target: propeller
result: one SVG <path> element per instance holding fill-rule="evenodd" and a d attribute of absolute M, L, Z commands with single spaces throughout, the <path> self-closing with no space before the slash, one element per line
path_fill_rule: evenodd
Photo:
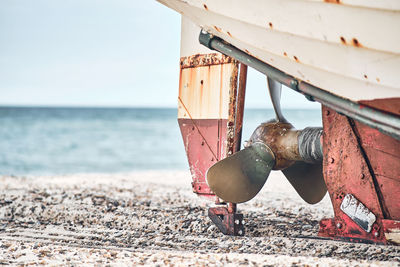
<path fill-rule="evenodd" d="M 233 155 L 222 160 L 210 167 L 206 175 L 208 184 L 215 194 L 225 201 L 235 203 L 245 202 L 256 196 L 267 180 L 271 170 L 282 170 L 285 176 L 296 191 L 307 203 L 314 204 L 322 200 L 327 191 L 322 171 L 322 148 L 320 140 L 322 129 L 318 128 L 307 128 L 302 131 L 295 131 L 293 127 L 284 117 L 281 111 L 280 103 L 282 84 L 267 77 L 267 81 L 270 95 L 276 116 L 276 120 L 261 124 L 253 133 L 246 147 Z"/>
<path fill-rule="evenodd" d="M 207 172 L 207 181 L 209 186 L 217 196 L 224 200 L 234 203 L 240 203 L 245 202 L 253 198 L 261 189 L 265 183 L 275 163 L 274 155 L 270 148 L 262 143 L 256 143 L 246 148 L 219 162 L 211 167 Z"/>
<path fill-rule="evenodd" d="M 293 187 L 303 200 L 310 204 L 315 204 L 322 200 L 326 193 L 327 189 L 323 176 L 322 168 L 322 164 L 313 164 L 300 161 L 296 161 L 293 165 L 283 170 L 282 171 L 285 176 Z"/>

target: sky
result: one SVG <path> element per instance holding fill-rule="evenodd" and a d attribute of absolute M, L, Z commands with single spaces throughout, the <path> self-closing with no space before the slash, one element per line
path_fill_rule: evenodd
<path fill-rule="evenodd" d="M 132 0 L 0 0 L 0 105 L 5 106 L 15 105 L 22 106 L 93 106 L 116 107 L 176 107 L 179 77 L 180 15 L 164 6 L 154 0 L 139 1 Z M 265 76 L 250 68 L 248 75 L 246 98 L 246 107 L 257 108 L 272 108 L 267 91 Z M 301 95 L 285 87 L 282 94 L 282 106 L 288 108 L 319 108 L 319 104 L 309 102 Z"/>

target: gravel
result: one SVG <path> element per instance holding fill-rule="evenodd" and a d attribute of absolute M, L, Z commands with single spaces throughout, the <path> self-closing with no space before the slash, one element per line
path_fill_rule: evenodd
<path fill-rule="evenodd" d="M 202 200 L 191 192 L 190 175 L 182 171 L 152 171 L 122 174 L 80 174 L 65 176 L 22 177 L 0 176 L 0 264 L 54 264 L 79 265 L 83 264 L 118 265 L 122 264 L 167 265 L 235 265 L 331 266 L 354 266 L 400 266 L 400 249 L 395 246 L 388 246 L 341 242 L 323 239 L 317 236 L 319 219 L 333 216 L 329 196 L 316 205 L 308 205 L 301 200 L 279 172 L 273 173 L 263 190 L 255 199 L 239 206 L 239 211 L 245 215 L 245 237 L 232 237 L 222 235 L 207 217 L 207 209 L 212 203 Z"/>

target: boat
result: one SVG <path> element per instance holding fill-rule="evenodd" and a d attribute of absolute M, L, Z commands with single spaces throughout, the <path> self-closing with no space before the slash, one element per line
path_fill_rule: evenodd
<path fill-rule="evenodd" d="M 237 212 L 237 205 L 255 197 L 265 183 L 271 170 L 281 170 L 302 198 L 310 204 L 318 203 L 328 191 L 336 217 L 321 220 L 319 233 L 321 237 L 349 240 L 355 242 L 400 243 L 400 48 L 400 2 L 392 0 L 380 1 L 336 0 L 303 0 L 235 1 L 157 0 L 182 15 L 180 73 L 178 105 L 178 119 L 193 179 L 193 192 L 216 202 L 217 206 L 209 209 L 209 217 L 224 234 L 243 235 L 245 231 L 242 221 L 243 215 Z M 265 74 L 276 117 L 269 121 L 261 123 L 243 149 L 241 149 L 241 135 L 246 86 L 247 67 L 251 67 Z M 282 84 L 306 96 L 309 100 L 321 102 L 323 128 L 306 128 L 298 131 L 283 117 L 280 106 L 280 99 Z"/>

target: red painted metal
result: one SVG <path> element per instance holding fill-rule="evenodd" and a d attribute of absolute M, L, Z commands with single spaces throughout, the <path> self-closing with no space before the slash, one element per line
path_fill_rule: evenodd
<path fill-rule="evenodd" d="M 244 234 L 243 215 L 234 212 L 236 211 L 230 212 L 228 208 L 224 207 L 215 207 L 208 210 L 208 216 L 221 231 L 223 234 L 228 235 L 242 236 Z"/>
<path fill-rule="evenodd" d="M 320 222 L 320 230 L 319 235 L 336 239 L 344 239 L 357 242 L 358 241 L 380 243 L 388 243 L 384 233 L 384 222 L 400 219 L 400 142 L 369 127 L 338 114 L 333 110 L 323 106 L 323 123 L 324 129 L 323 144 L 324 156 L 323 165 L 324 177 L 331 199 L 335 215 L 334 219 L 325 219 Z M 351 194 L 368 208 L 376 217 L 376 221 L 373 225 L 372 230 L 368 233 L 358 225 L 339 208 L 346 194 Z"/>
<path fill-rule="evenodd" d="M 369 100 L 359 101 L 359 103 L 369 107 L 377 109 L 381 111 L 389 113 L 400 116 L 400 98 L 384 98 L 386 99 L 381 99 Z"/>
<path fill-rule="evenodd" d="M 178 119 L 178 121 L 181 131 L 193 180 L 192 184 L 193 192 L 202 196 L 215 199 L 215 196 L 208 186 L 205 180 L 207 170 L 217 161 L 226 156 L 226 148 L 224 144 L 226 143 L 226 132 L 227 120 L 221 119 Z"/>
<path fill-rule="evenodd" d="M 370 128 L 360 123 L 355 122 L 356 132 L 362 147 L 368 159 L 370 167 L 373 171 L 374 176 L 379 189 L 379 193 L 385 214 L 387 219 L 400 219 L 400 141 L 392 138 L 379 132 L 378 130 Z M 400 105 L 400 98 L 399 100 L 399 107 Z"/>

